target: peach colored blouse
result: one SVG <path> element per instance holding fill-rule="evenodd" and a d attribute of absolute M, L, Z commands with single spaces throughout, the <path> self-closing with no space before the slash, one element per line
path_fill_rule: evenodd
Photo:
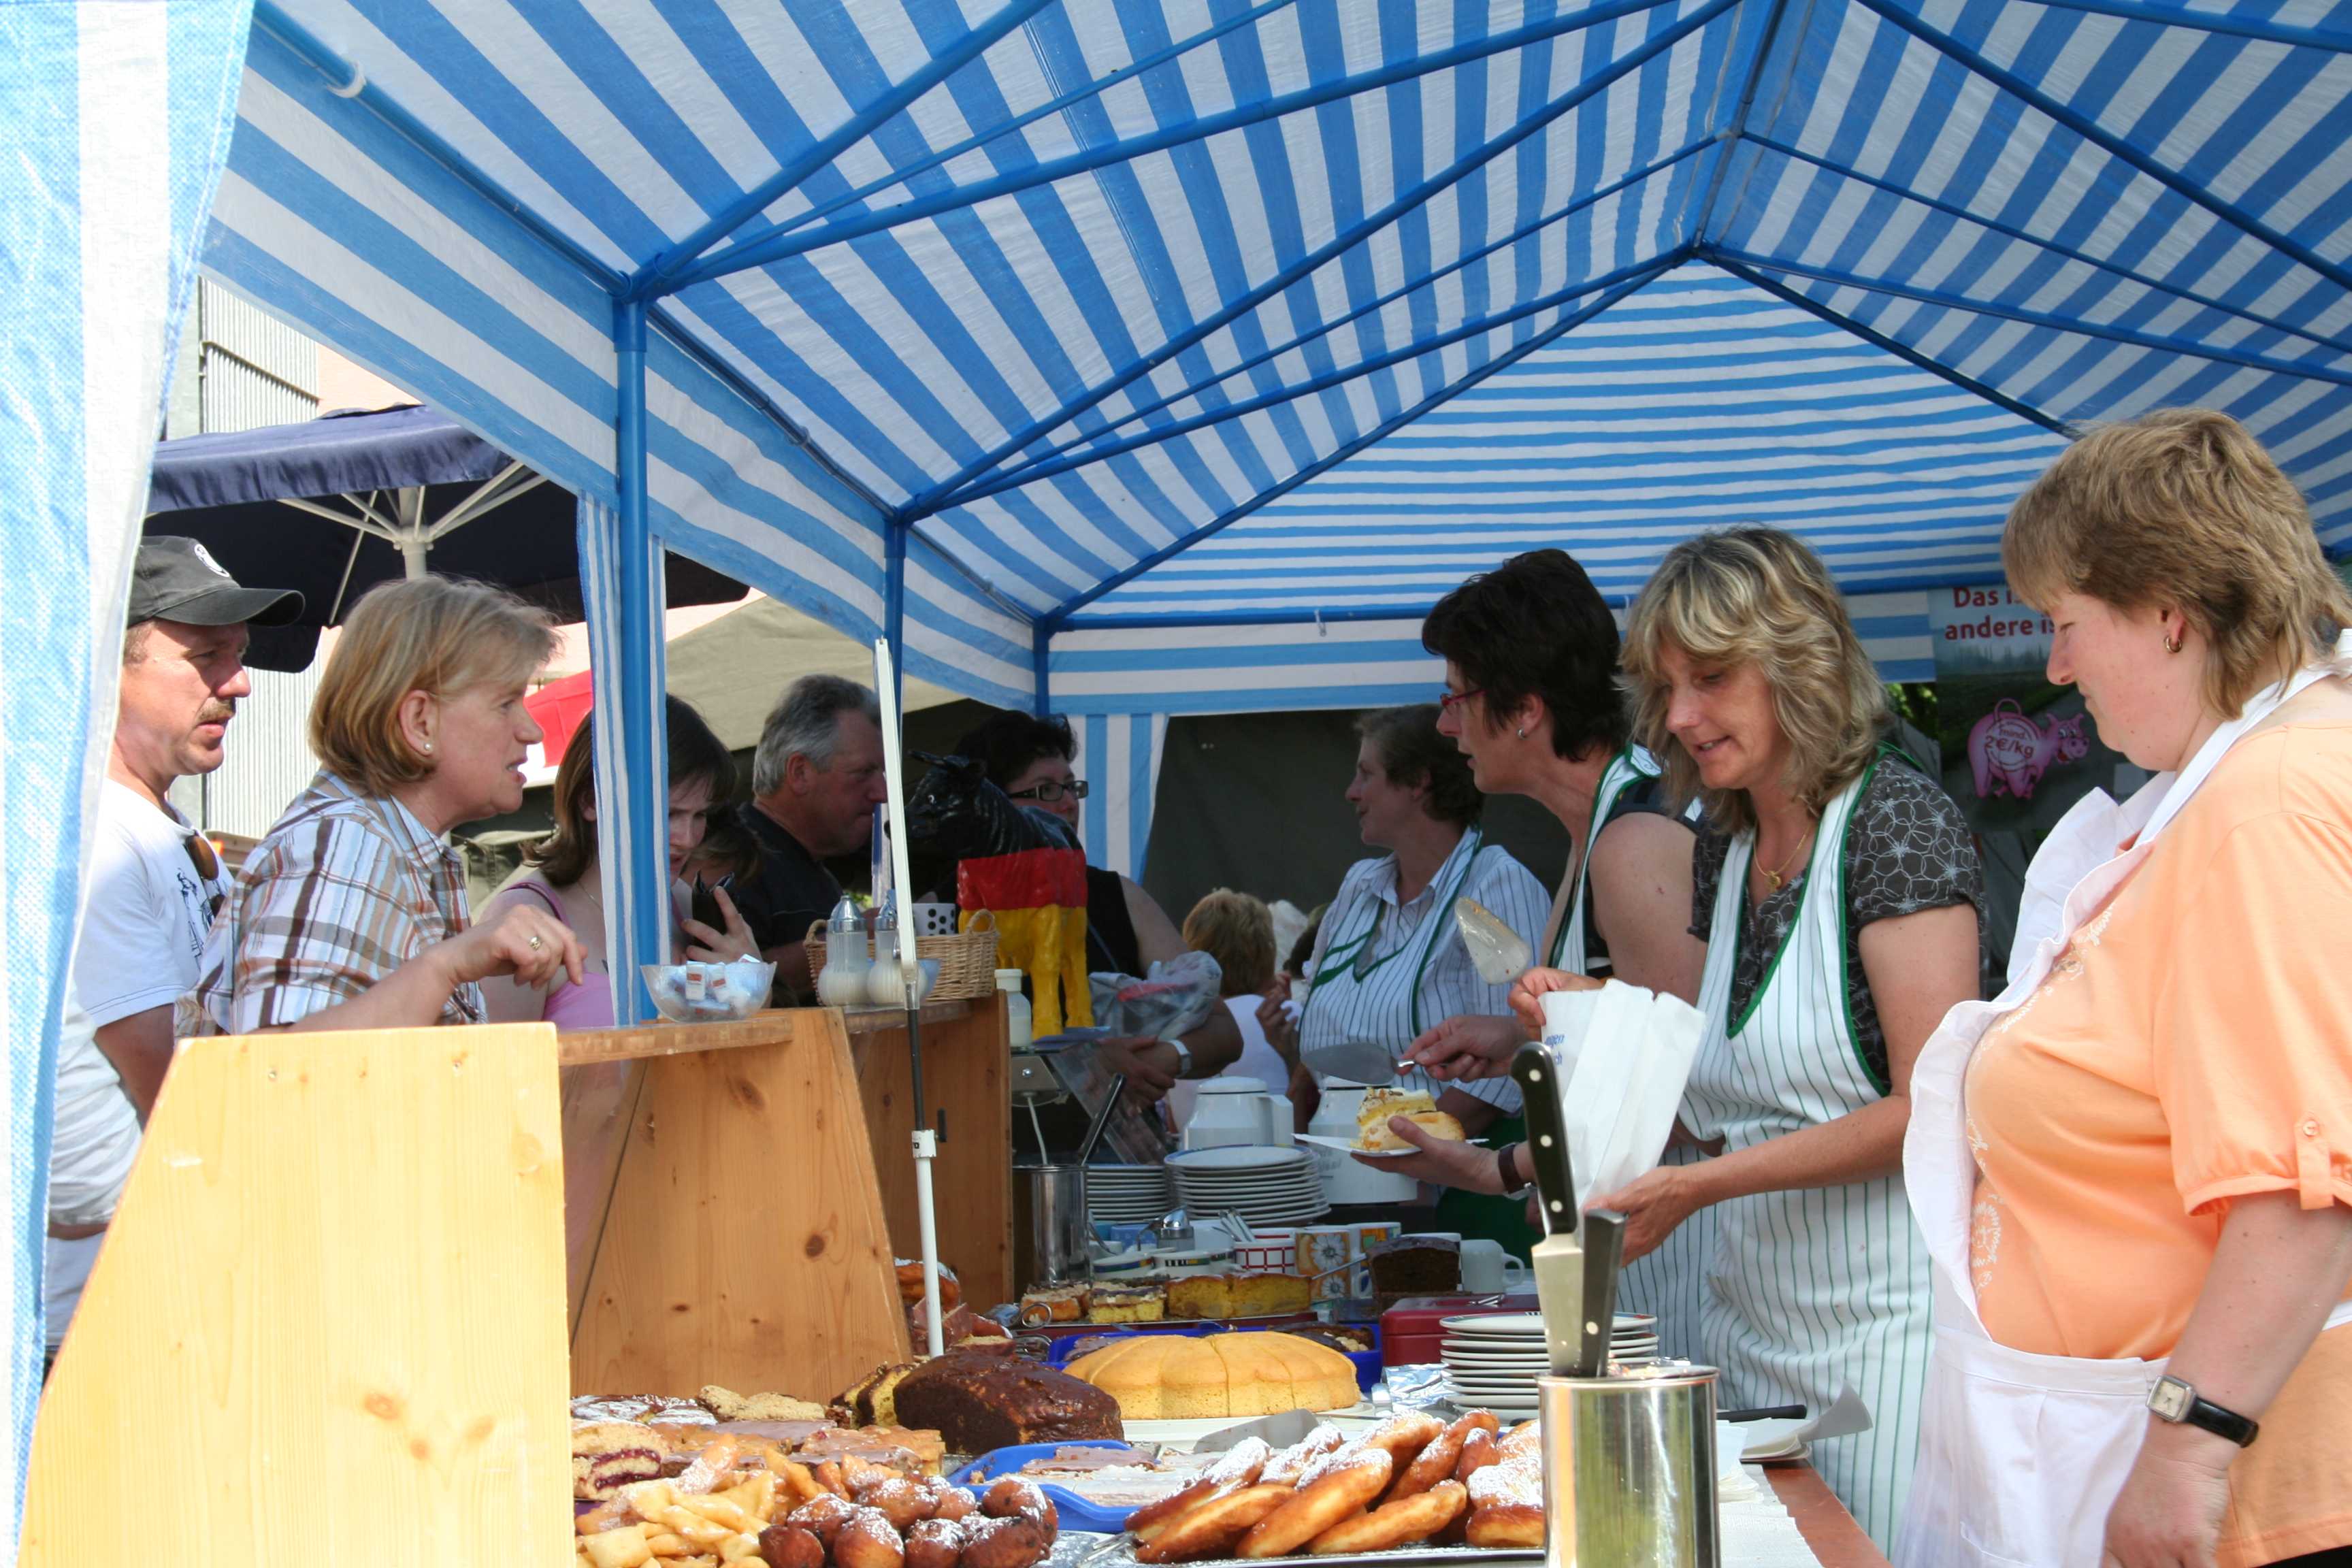
<path fill-rule="evenodd" d="M 2252 1194 L 2294 1192 L 2306 1209 L 2352 1201 L 2352 722 L 2326 688 L 2316 708 L 2300 700 L 2231 750 L 2104 910 L 2085 922 L 2034 995 L 1988 1032 L 1969 1064 L 1965 1090 L 1969 1137 L 1979 1166 L 1969 1259 L 1982 1321 L 1995 1341 L 2034 1352 L 2084 1358 L 2168 1356 L 2197 1304 L 2231 1199 Z M 2260 1562 L 2352 1541 L 2352 1326 L 2325 1332 L 2264 1417 L 2262 1436 L 2231 1468 L 2232 1504 L 2221 1562 Z"/>

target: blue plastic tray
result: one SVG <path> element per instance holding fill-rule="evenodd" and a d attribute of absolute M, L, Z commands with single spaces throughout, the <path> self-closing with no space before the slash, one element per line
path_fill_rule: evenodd
<path fill-rule="evenodd" d="M 1033 1459 L 1050 1457 L 1066 1447 L 1130 1449 L 1132 1446 L 1122 1441 L 1092 1438 L 1003 1447 L 973 1459 L 947 1478 L 950 1483 L 981 1491 L 990 1480 L 1015 1471 Z M 1104 1508 L 1056 1485 L 1041 1484 L 1040 1489 L 1055 1504 L 1063 1528 L 1114 1534 L 1122 1531 L 1129 1509 Z"/>
<path fill-rule="evenodd" d="M 1054 1340 L 1047 1353 L 1047 1363 L 1057 1369 L 1065 1368 L 1078 1354 L 1075 1348 L 1080 1342 L 1150 1337 L 1162 1334 L 1193 1337 L 1223 1332 L 1284 1331 L 1277 1330 L 1234 1329 L 1212 1321 L 1143 1323 L 1130 1327 L 1107 1327 L 1099 1333 L 1076 1334 Z M 1363 1325 L 1372 1339 L 1371 1348 L 1362 1352 L 1344 1352 L 1356 1369 L 1359 1390 L 1369 1391 L 1383 1375 L 1378 1325 Z"/>

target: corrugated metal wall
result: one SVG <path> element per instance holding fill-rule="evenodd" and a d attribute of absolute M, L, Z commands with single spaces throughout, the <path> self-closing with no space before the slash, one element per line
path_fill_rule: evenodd
<path fill-rule="evenodd" d="M 319 344 L 206 279 L 201 281 L 196 321 L 197 409 L 201 431 L 226 432 L 310 419 L 319 412 Z M 230 729 L 224 766 L 196 783 L 195 818 L 205 830 L 261 837 L 307 783 L 318 766 L 307 741 L 308 714 L 323 661 L 299 674 L 252 671 L 254 689 Z"/>

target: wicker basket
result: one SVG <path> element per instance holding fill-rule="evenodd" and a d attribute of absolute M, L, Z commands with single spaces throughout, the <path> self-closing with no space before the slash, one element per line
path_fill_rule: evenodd
<path fill-rule="evenodd" d="M 998 939 L 992 914 L 984 910 L 974 917 L 974 929 L 955 934 L 917 936 L 916 957 L 939 961 L 940 974 L 927 999 L 934 1001 L 982 1000 L 993 994 L 995 961 Z M 820 921 L 811 927 L 804 945 L 813 986 L 824 963 L 827 934 L 826 923 Z"/>

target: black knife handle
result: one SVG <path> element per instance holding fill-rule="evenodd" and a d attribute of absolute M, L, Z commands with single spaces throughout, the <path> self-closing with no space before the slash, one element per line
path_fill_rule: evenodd
<path fill-rule="evenodd" d="M 1549 1052 L 1538 1044 L 1522 1046 L 1513 1058 L 1511 1072 L 1521 1089 L 1524 1102 L 1522 1113 L 1528 1131 L 1528 1156 L 1536 1179 L 1546 1234 L 1574 1234 L 1578 1225 L 1574 1190 L 1558 1084 L 1554 1080 L 1559 1069 Z"/>

